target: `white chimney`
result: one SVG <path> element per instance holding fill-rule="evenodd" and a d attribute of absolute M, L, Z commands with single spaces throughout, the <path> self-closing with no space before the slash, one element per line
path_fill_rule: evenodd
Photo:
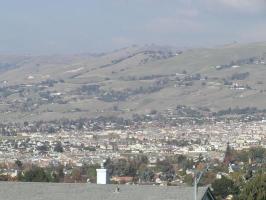
<path fill-rule="evenodd" d="M 97 173 L 97 184 L 107 184 L 107 169 L 104 169 L 103 162 L 101 165 L 101 169 L 96 169 Z"/>

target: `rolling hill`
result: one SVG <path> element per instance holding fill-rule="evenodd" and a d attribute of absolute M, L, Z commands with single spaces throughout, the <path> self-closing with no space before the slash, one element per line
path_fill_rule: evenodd
<path fill-rule="evenodd" d="M 113 116 L 111 115 L 129 117 L 136 113 L 141 114 L 148 113 L 154 110 L 163 111 L 174 108 L 178 105 L 183 105 L 208 108 L 215 111 L 232 107 L 249 107 L 266 108 L 266 42 L 247 44 L 233 44 L 211 48 L 194 49 L 179 51 L 169 47 L 161 47 L 153 45 L 140 47 L 134 46 L 102 54 L 57 55 L 47 56 L 32 56 L 0 55 L 0 120 L 4 122 L 47 120 L 66 118 L 75 119 L 82 117 Z"/>

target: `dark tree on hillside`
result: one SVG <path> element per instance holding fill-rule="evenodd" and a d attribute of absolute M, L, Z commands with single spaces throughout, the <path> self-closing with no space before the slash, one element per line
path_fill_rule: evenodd
<path fill-rule="evenodd" d="M 64 150 L 62 146 L 61 142 L 57 142 L 57 143 L 54 148 L 54 151 L 57 152 L 61 153 L 65 151 Z"/>
<path fill-rule="evenodd" d="M 230 163 L 234 160 L 234 152 L 232 148 L 230 146 L 228 142 L 226 152 L 225 151 L 224 163 L 227 165 Z"/>
<path fill-rule="evenodd" d="M 16 167 L 20 170 L 22 169 L 23 164 L 20 160 L 16 160 L 15 163 Z"/>

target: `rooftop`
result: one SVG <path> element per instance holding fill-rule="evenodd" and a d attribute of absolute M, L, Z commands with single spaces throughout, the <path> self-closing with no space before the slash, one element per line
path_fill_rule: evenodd
<path fill-rule="evenodd" d="M 0 182 L 0 200 L 12 200 L 16 199 L 25 200 L 82 200 L 88 199 L 91 200 L 163 200 L 189 200 L 193 199 L 193 187 L 167 187 L 161 186 L 127 185 L 119 185 L 119 193 L 117 190 L 118 185 L 107 185 L 85 184 L 76 184 L 54 183 L 29 183 L 7 182 Z M 207 187 L 203 188 L 199 188 L 198 193 L 198 199 L 202 200 L 205 194 L 209 191 Z"/>

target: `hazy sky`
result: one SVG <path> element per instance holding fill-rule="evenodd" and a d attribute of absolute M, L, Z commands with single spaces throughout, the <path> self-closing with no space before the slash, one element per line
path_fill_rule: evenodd
<path fill-rule="evenodd" d="M 149 44 L 153 43 L 161 45 L 186 46 L 207 46 L 219 44 L 228 43 L 235 41 L 241 42 L 266 41 L 266 0 L 0 0 L 0 52 L 15 53 L 35 53 L 33 54 L 96 52 L 106 51 L 135 44 Z"/>

